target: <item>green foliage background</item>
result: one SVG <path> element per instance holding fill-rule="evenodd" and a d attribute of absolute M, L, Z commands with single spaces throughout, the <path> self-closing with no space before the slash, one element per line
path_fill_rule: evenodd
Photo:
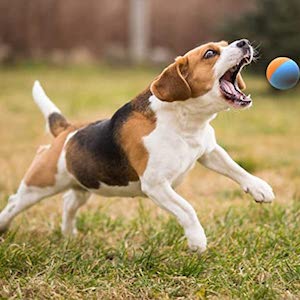
<path fill-rule="evenodd" d="M 229 40 L 239 39 L 241 36 L 246 37 L 256 46 L 258 46 L 259 56 L 259 63 L 252 68 L 261 69 L 266 68 L 267 64 L 274 58 L 280 56 L 286 56 L 291 58 L 299 64 L 300 56 L 300 0 L 257 0 L 255 9 L 245 15 L 233 17 L 233 20 L 220 30 Z"/>

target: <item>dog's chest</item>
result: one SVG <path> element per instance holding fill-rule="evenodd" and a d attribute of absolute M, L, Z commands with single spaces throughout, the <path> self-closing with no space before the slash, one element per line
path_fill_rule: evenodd
<path fill-rule="evenodd" d="M 170 121 L 171 120 L 160 121 L 159 119 L 156 129 L 148 136 L 144 138 L 144 143 L 149 153 L 149 159 L 146 171 L 144 177 L 166 178 L 173 186 L 179 184 L 188 171 L 193 167 L 198 158 L 202 156 L 207 150 L 213 146 L 214 140 L 213 129 L 208 125 L 196 130 L 187 130 L 178 126 L 178 124 L 175 124 L 176 120 Z"/>

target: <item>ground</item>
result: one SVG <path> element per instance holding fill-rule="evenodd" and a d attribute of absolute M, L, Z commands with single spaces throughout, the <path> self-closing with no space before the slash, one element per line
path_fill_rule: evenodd
<path fill-rule="evenodd" d="M 77 299 L 268 299 L 300 299 L 300 157 L 299 152 L 300 144 L 299 119 L 300 109 L 300 88 L 285 92 L 274 92 L 268 86 L 263 76 L 246 75 L 246 81 L 255 103 L 250 110 L 223 112 L 213 122 L 219 143 L 226 148 L 233 158 L 249 171 L 269 182 L 273 187 L 276 194 L 276 202 L 270 205 L 255 203 L 250 196 L 243 193 L 237 184 L 197 165 L 178 190 L 195 207 L 208 237 L 208 251 L 200 257 L 188 251 L 182 230 L 175 220 L 156 206 L 148 198 L 124 199 L 93 196 L 87 205 L 80 212 L 78 220 L 79 237 L 67 241 L 60 235 L 61 195 L 45 200 L 17 218 L 8 233 L 0 238 L 0 298 Z M 110 115 L 117 108 L 145 88 L 159 71 L 154 69 L 122 67 L 116 68 L 105 65 L 93 66 L 56 66 L 28 64 L 0 67 L 0 167 L 0 210 L 5 206 L 9 194 L 15 191 L 38 146 L 49 142 L 51 138 L 44 131 L 44 120 L 31 98 L 31 88 L 34 80 L 39 79 L 49 95 L 70 120 L 96 120 Z"/>

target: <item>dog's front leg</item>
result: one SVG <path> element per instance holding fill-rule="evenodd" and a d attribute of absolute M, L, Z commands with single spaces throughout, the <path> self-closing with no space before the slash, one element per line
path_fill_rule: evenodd
<path fill-rule="evenodd" d="M 218 144 L 215 149 L 212 151 L 203 155 L 198 161 L 205 166 L 210 169 L 228 177 L 240 184 L 243 190 L 248 193 L 252 195 L 256 202 L 272 202 L 275 198 L 274 194 L 270 185 L 263 180 L 257 177 L 252 175 L 246 171 L 235 162 L 231 158 L 225 150 L 221 147 Z"/>
<path fill-rule="evenodd" d="M 199 221 L 196 213 L 193 207 L 184 199 L 173 190 L 170 184 L 166 182 L 155 184 L 149 184 L 149 182 L 142 182 L 142 188 L 143 192 L 157 204 L 164 209 L 168 211 L 174 215 L 184 229 L 185 235 L 187 237 L 189 248 L 194 251 L 198 251 L 200 253 L 204 252 L 206 249 L 207 240 L 203 229 Z"/>

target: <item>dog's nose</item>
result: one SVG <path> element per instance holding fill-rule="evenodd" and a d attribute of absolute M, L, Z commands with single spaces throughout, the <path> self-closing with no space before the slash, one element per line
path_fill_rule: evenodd
<path fill-rule="evenodd" d="M 242 48 L 248 48 L 250 44 L 248 40 L 247 39 L 243 39 L 239 41 L 238 41 L 236 45 L 237 47 Z"/>

